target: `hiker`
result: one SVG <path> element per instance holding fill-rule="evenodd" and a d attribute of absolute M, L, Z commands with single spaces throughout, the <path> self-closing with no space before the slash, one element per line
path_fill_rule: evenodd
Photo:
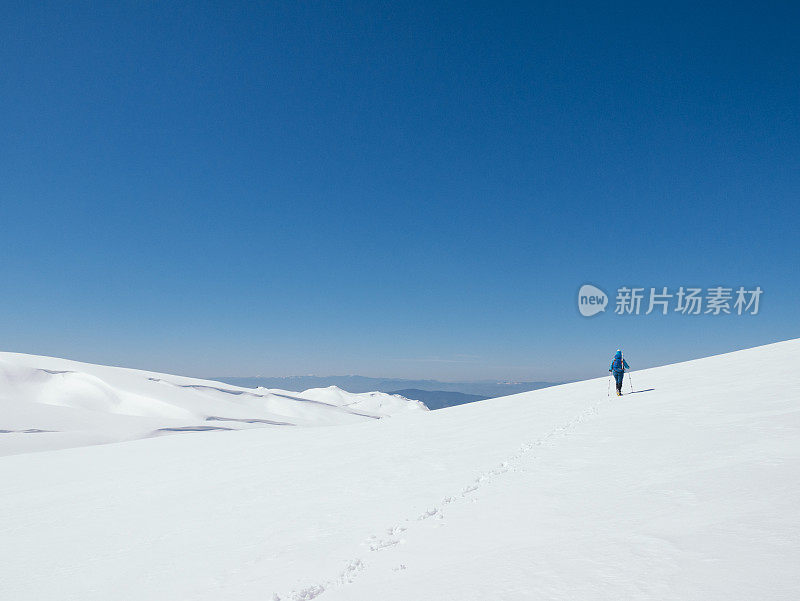
<path fill-rule="evenodd" d="M 619 348 L 616 353 L 609 369 L 609 372 L 613 372 L 616 383 L 616 389 L 618 397 L 622 395 L 622 386 L 625 370 L 630 368 L 624 359 L 622 351 Z"/>

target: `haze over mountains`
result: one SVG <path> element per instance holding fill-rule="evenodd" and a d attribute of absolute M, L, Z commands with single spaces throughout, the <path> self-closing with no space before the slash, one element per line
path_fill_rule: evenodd
<path fill-rule="evenodd" d="M 333 376 L 322 376 L 308 375 L 306 376 L 264 377 L 260 376 L 250 377 L 221 376 L 212 379 L 239 386 L 253 388 L 259 387 L 298 390 L 325 387 L 333 385 L 354 393 L 374 391 L 391 393 L 392 391 L 414 389 L 428 391 L 456 392 L 488 398 L 520 393 L 555 385 L 557 382 L 531 381 L 514 382 L 506 381 L 480 381 L 450 382 L 427 379 L 420 380 L 396 378 L 378 378 L 355 375 Z"/>
<path fill-rule="evenodd" d="M 490 397 L 455 392 L 436 390 L 432 391 L 416 389 L 403 389 L 390 393 L 399 395 L 405 398 L 414 399 L 423 402 L 430 410 L 434 410 L 485 400 Z"/>

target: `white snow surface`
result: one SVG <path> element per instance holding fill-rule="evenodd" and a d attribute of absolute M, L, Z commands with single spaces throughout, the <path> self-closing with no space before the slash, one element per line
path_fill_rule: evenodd
<path fill-rule="evenodd" d="M 322 600 L 326 601 L 605 600 L 788 600 L 800 597 L 800 339 L 704 359 L 633 372 L 634 394 L 608 397 L 606 377 L 431 412 L 409 411 L 391 418 L 322 428 L 278 427 L 157 437 L 118 443 L 0 457 L 0 598 L 17 600 Z M 143 418 L 142 388 L 131 385 L 123 396 L 97 392 L 86 412 L 96 410 L 96 401 Z M 70 383 L 69 390 L 106 390 L 88 373 Z M 85 396 L 50 397 L 45 389 L 40 398 L 74 407 Z M 170 391 L 185 381 L 175 378 L 159 385 Z M 4 376 L 3 391 L 16 382 L 13 370 Z"/>
<path fill-rule="evenodd" d="M 379 392 L 355 394 L 334 387 L 297 392 L 278 390 L 242 388 L 213 381 L 114 367 L 95 365 L 62 359 L 0 352 L 0 455 L 64 448 L 207 430 L 235 430 L 256 427 L 274 429 L 279 427 L 335 425 L 367 421 L 410 411 L 427 411 L 421 402 Z"/>

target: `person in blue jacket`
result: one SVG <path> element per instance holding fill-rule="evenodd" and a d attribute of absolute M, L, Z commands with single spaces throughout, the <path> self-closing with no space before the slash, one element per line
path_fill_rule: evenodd
<path fill-rule="evenodd" d="M 613 373 L 616 383 L 616 389 L 618 397 L 622 395 L 622 386 L 625 370 L 630 368 L 624 359 L 622 351 L 618 349 L 608 371 Z"/>

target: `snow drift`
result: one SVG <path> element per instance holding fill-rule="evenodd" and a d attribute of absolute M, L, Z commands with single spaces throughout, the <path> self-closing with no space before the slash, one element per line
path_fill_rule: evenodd
<path fill-rule="evenodd" d="M 387 420 L 370 420 L 328 428 L 251 429 L 227 434 L 199 433 L 0 458 L 0 537 L 0 597 L 17 600 L 216 600 L 445 601 L 542 599 L 553 600 L 781 600 L 798 598 L 800 553 L 800 340 L 633 373 L 636 393 L 608 398 L 605 377 L 433 412 L 411 411 Z M 121 398 L 115 407 L 130 407 L 135 401 Z"/>
<path fill-rule="evenodd" d="M 372 393 L 351 394 L 335 387 L 299 392 L 243 388 L 212 381 L 21 354 L 0 353 L 0 455 L 37 450 L 47 450 L 193 431 L 242 429 L 260 427 L 337 425 L 381 418 L 402 412 L 426 410 L 424 404 L 395 395 Z"/>

